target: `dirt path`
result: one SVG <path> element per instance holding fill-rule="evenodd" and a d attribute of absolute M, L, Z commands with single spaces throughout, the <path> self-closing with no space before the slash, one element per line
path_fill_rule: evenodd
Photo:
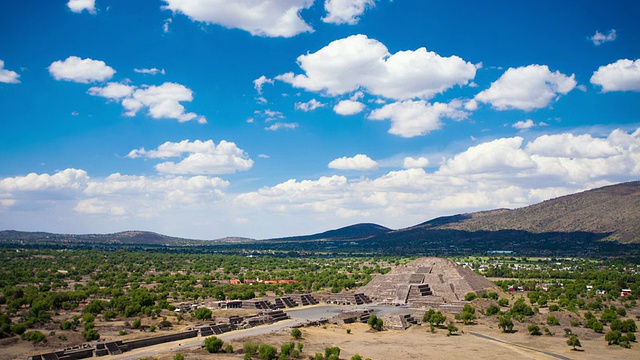
<path fill-rule="evenodd" d="M 481 334 L 472 332 L 466 332 L 469 334 L 476 337 L 490 341 L 498 342 L 507 346 L 511 346 L 518 347 L 532 351 L 544 354 L 551 357 L 563 360 L 571 360 L 571 358 L 541 350 L 513 343 L 508 342 Z"/>

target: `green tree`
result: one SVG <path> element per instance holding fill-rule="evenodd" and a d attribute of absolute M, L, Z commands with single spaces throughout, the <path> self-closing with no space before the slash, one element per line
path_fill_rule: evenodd
<path fill-rule="evenodd" d="M 269 360 L 276 359 L 277 354 L 277 350 L 275 347 L 265 344 L 263 344 L 259 346 L 258 350 L 259 356 L 261 360 Z"/>
<path fill-rule="evenodd" d="M 547 317 L 546 322 L 549 325 L 553 325 L 551 326 L 558 325 L 559 325 L 559 321 L 558 320 L 555 316 L 551 315 Z"/>
<path fill-rule="evenodd" d="M 500 310 L 500 308 L 494 304 L 492 304 L 486 309 L 485 314 L 488 316 L 490 316 L 498 314 Z"/>
<path fill-rule="evenodd" d="M 449 323 L 447 327 L 447 328 L 448 331 L 447 336 L 449 336 L 458 331 L 458 329 L 453 323 Z"/>
<path fill-rule="evenodd" d="M 180 353 L 178 353 L 174 356 L 173 360 L 184 360 L 184 356 Z"/>
<path fill-rule="evenodd" d="M 204 344 L 205 349 L 210 353 L 215 353 L 219 352 L 222 348 L 224 341 L 214 336 L 205 339 Z"/>
<path fill-rule="evenodd" d="M 469 292 L 464 296 L 465 301 L 471 301 L 477 298 L 477 294 L 473 292 Z"/>
<path fill-rule="evenodd" d="M 498 326 L 502 329 L 502 331 L 506 333 L 508 332 L 512 332 L 514 324 L 509 315 L 505 315 L 503 316 L 499 316 L 498 318 L 499 322 Z"/>
<path fill-rule="evenodd" d="M 528 332 L 532 335 L 541 335 L 540 329 L 538 325 L 534 324 L 532 324 L 527 327 Z"/>
<path fill-rule="evenodd" d="M 249 343 L 244 343 L 243 346 L 243 350 L 245 354 L 249 354 L 251 356 L 255 355 L 257 353 L 258 349 L 259 346 L 255 344 Z"/>
<path fill-rule="evenodd" d="M 293 328 L 291 331 L 291 335 L 294 339 L 298 340 L 302 337 L 302 333 L 300 329 L 296 328 Z"/>
<path fill-rule="evenodd" d="M 576 347 L 581 347 L 581 345 L 580 341 L 576 335 L 571 335 L 569 339 L 566 342 L 568 346 L 572 346 L 574 348 L 571 350 L 576 350 Z"/>
<path fill-rule="evenodd" d="M 134 329 L 139 329 L 141 326 L 141 320 L 139 319 L 137 319 L 132 322 L 131 327 Z"/>
<path fill-rule="evenodd" d="M 434 326 L 439 326 L 445 322 L 446 320 L 446 316 L 442 314 L 442 313 L 438 311 L 439 312 L 435 312 L 430 318 L 429 322 Z"/>
<path fill-rule="evenodd" d="M 210 309 L 202 307 L 203 308 L 198 308 L 195 312 L 194 316 L 198 319 L 201 320 L 208 320 L 212 318 L 212 312 Z"/>
<path fill-rule="evenodd" d="M 325 358 L 330 358 L 333 354 L 336 358 L 339 357 L 341 350 L 339 347 L 335 346 L 336 347 L 326 347 L 325 350 Z"/>
<path fill-rule="evenodd" d="M 97 340 L 100 338 L 100 334 L 94 329 L 92 328 L 86 330 L 81 333 L 82 337 L 87 341 L 90 341 Z"/>
<path fill-rule="evenodd" d="M 352 356 L 351 359 L 352 360 L 363 360 L 362 356 L 358 354 L 356 354 Z"/>
<path fill-rule="evenodd" d="M 617 344 L 619 344 L 622 336 L 621 332 L 617 330 L 613 331 L 608 332 L 605 336 L 605 339 L 608 343 L 608 345 Z"/>

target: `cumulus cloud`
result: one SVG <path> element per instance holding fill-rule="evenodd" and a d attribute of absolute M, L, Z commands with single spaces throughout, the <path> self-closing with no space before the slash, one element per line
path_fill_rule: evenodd
<path fill-rule="evenodd" d="M 422 100 L 417 101 L 407 100 L 389 104 L 373 111 L 369 114 L 368 119 L 373 120 L 390 120 L 392 124 L 389 133 L 403 137 L 412 137 L 425 135 L 435 130 L 440 129 L 442 125 L 441 118 L 449 118 L 457 120 L 464 119 L 468 114 L 456 107 L 457 104 L 446 104 L 437 102 L 432 104 Z"/>
<path fill-rule="evenodd" d="M 602 86 L 602 92 L 621 91 L 640 91 L 640 58 L 634 61 L 627 59 L 620 59 L 614 63 L 599 67 L 597 71 L 595 71 L 590 80 L 592 84 Z"/>
<path fill-rule="evenodd" d="M 518 129 L 522 130 L 526 130 L 531 128 L 535 126 L 535 124 L 532 119 L 529 119 L 525 120 L 519 121 L 513 124 L 512 127 Z"/>
<path fill-rule="evenodd" d="M 328 165 L 329 168 L 340 170 L 353 170 L 364 171 L 373 170 L 377 169 L 378 165 L 377 163 L 366 155 L 362 154 L 358 154 L 353 157 L 342 157 L 331 161 Z"/>
<path fill-rule="evenodd" d="M 515 68 L 509 68 L 499 79 L 492 83 L 489 89 L 483 91 L 476 95 L 475 99 L 484 103 L 490 103 L 492 107 L 498 110 L 518 109 L 528 111 L 546 107 L 561 95 L 565 95 L 576 87 L 575 75 L 568 76 L 557 71 L 551 72 L 547 65 L 528 65 L 530 66 Z"/>
<path fill-rule="evenodd" d="M 264 84 L 273 84 L 275 80 L 267 78 L 267 77 L 263 75 L 253 81 L 254 85 L 254 87 L 258 93 L 258 94 L 262 94 L 262 89 Z"/>
<path fill-rule="evenodd" d="M 297 61 L 304 74 L 296 75 L 292 72 L 279 75 L 275 78 L 307 91 L 324 92 L 330 95 L 339 95 L 362 89 L 370 94 L 398 100 L 416 98 L 428 99 L 456 85 L 466 85 L 475 77 L 476 67 L 457 56 L 443 57 L 422 47 L 416 50 L 400 51 L 391 55 L 386 46 L 375 39 L 370 39 L 364 35 L 354 35 L 333 42 L 316 52 L 299 56 Z"/>
<path fill-rule="evenodd" d="M 366 105 L 358 101 L 350 100 L 343 100 L 336 104 L 333 109 L 336 114 L 347 116 L 357 114 L 363 111 Z"/>
<path fill-rule="evenodd" d="M 412 225 L 437 216 L 488 209 L 520 207 L 570 193 L 616 182 L 635 180 L 640 174 L 640 129 L 632 133 L 614 129 L 607 137 L 565 134 L 543 136 L 526 143 L 522 137 L 502 138 L 482 143 L 446 158 L 435 172 L 428 172 L 415 165 L 405 170 L 391 171 L 379 177 L 370 179 L 361 177 L 350 179 L 343 176 L 330 176 L 312 180 L 291 179 L 279 184 L 236 196 L 234 206 L 248 208 L 267 208 L 281 215 L 303 213 L 312 219 L 347 219 L 351 222 L 372 221 L 398 227 Z M 427 165 L 427 160 L 413 159 Z M 561 143 L 570 143 L 564 147 L 556 147 Z"/>
<path fill-rule="evenodd" d="M 90 13 L 95 14 L 96 12 L 95 4 L 95 0 L 69 0 L 67 4 L 67 6 L 71 11 L 76 13 L 80 13 L 85 10 L 89 12 Z"/>
<path fill-rule="evenodd" d="M 103 61 L 90 59 L 91 58 L 82 59 L 76 56 L 71 56 L 66 59 L 53 62 L 48 68 L 51 75 L 57 80 L 71 81 L 81 83 L 86 83 L 99 82 L 108 80 L 117 72 Z"/>
<path fill-rule="evenodd" d="M 423 168 L 428 166 L 429 164 L 429 160 L 425 157 L 420 157 L 416 158 L 412 157 L 405 157 L 403 161 L 403 167 L 406 169 L 419 168 Z"/>
<path fill-rule="evenodd" d="M 0 82 L 5 83 L 20 83 L 19 79 L 20 75 L 14 71 L 9 70 L 4 68 L 4 61 L 0 59 Z"/>
<path fill-rule="evenodd" d="M 175 13 L 181 13 L 196 21 L 220 25 L 229 28 L 235 28 L 244 30 L 255 36 L 276 37 L 291 37 L 304 32 L 312 32 L 313 30 L 300 16 L 300 11 L 309 8 L 313 5 L 314 0 L 280 0 L 276 1 L 266 0 L 238 0 L 234 1 L 220 0 L 204 0 L 200 1 L 180 0 L 163 0 L 166 4 L 162 9 L 168 9 Z"/>
<path fill-rule="evenodd" d="M 300 110 L 305 112 L 312 111 L 318 108 L 326 106 L 324 105 L 326 104 L 321 103 L 315 99 L 311 99 L 310 101 L 306 102 L 296 102 L 294 106 L 296 110 Z"/>
<path fill-rule="evenodd" d="M 265 130 L 270 131 L 287 130 L 291 130 L 295 129 L 299 126 L 298 123 L 290 123 L 278 122 L 266 127 L 265 126 Z"/>
<path fill-rule="evenodd" d="M 617 36 L 616 31 L 615 29 L 611 29 L 607 35 L 606 35 L 597 31 L 594 35 L 589 38 L 594 44 L 594 45 L 598 46 L 606 42 L 610 42 L 615 40 Z"/>
<path fill-rule="evenodd" d="M 156 165 L 155 168 L 158 172 L 166 174 L 226 174 L 250 170 L 254 163 L 245 152 L 232 142 L 228 142 L 223 140 L 217 145 L 211 140 L 203 141 L 197 140 L 192 142 L 188 140 L 184 140 L 180 142 L 166 142 L 154 150 L 146 150 L 143 148 L 131 150 L 126 157 L 134 159 L 142 157 L 152 159 L 183 158 L 178 162 L 167 161 Z"/>
<path fill-rule="evenodd" d="M 148 110 L 148 115 L 156 119 L 166 118 L 171 119 L 175 119 L 180 122 L 184 122 L 193 120 L 203 124 L 207 122 L 205 117 L 192 112 L 187 112 L 181 102 L 190 102 L 194 99 L 192 90 L 180 84 L 170 82 L 166 82 L 161 85 L 157 86 L 142 85 L 141 87 L 137 87 L 120 83 L 109 83 L 103 87 L 93 87 L 88 90 L 89 94 L 103 97 L 120 102 L 126 111 L 125 116 L 134 116 L 141 110 L 145 108 Z"/>
<path fill-rule="evenodd" d="M 72 191 L 82 190 L 86 185 L 89 179 L 88 174 L 83 170 L 70 168 L 56 173 L 52 175 L 31 173 L 25 176 L 19 177 L 11 177 L 0 180 L 0 190 L 11 193 L 16 192 L 51 191 L 52 190 L 74 190 Z"/>
<path fill-rule="evenodd" d="M 359 20 L 359 16 L 361 16 L 367 8 L 375 6 L 375 0 L 325 0 L 324 7 L 328 14 L 322 20 L 327 23 L 342 24 L 348 24 L 352 25 L 357 24 Z"/>
<path fill-rule="evenodd" d="M 164 69 L 150 68 L 149 69 L 145 68 L 140 69 L 136 68 L 135 67 L 134 72 L 138 73 L 154 75 L 160 74 L 164 75 L 165 74 L 165 70 Z"/>
<path fill-rule="evenodd" d="M 103 87 L 91 87 L 88 91 L 89 95 L 104 97 L 113 100 L 119 100 L 126 97 L 130 96 L 135 90 L 135 86 L 128 85 L 120 83 L 110 82 Z"/>

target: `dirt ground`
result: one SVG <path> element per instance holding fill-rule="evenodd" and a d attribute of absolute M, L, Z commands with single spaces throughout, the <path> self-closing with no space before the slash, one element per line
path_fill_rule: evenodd
<path fill-rule="evenodd" d="M 356 353 L 373 360 L 386 359 L 536 359 L 613 359 L 640 359 L 640 347 L 636 342 L 631 349 L 624 349 L 617 345 L 607 346 L 603 338 L 581 340 L 583 346 L 576 352 L 566 345 L 566 337 L 562 334 L 557 333 L 553 336 L 530 336 L 524 330 L 511 334 L 503 334 L 499 330 L 482 324 L 465 326 L 458 323 L 460 332 L 453 336 L 446 336 L 446 330 L 438 329 L 432 334 L 427 327 L 414 326 L 405 331 L 389 330 L 374 332 L 365 324 L 357 324 L 316 326 L 302 329 L 303 338 L 299 341 L 305 345 L 300 358 L 307 359 L 317 352 L 324 353 L 325 347 L 338 346 L 341 350 L 340 359 L 349 359 Z M 175 342 L 147 349 L 153 352 L 124 355 L 128 358 L 142 358 L 164 360 L 172 360 L 176 353 L 181 353 L 187 359 L 210 359 L 211 355 L 199 347 L 185 348 L 189 343 L 182 342 L 182 349 Z M 242 347 L 245 342 L 277 346 L 294 341 L 289 334 L 289 329 L 280 332 L 229 341 L 225 341 L 224 346 L 231 344 L 235 350 L 234 354 L 216 354 L 215 359 L 242 359 Z M 485 335 L 491 339 L 476 336 L 471 333 Z M 194 344 L 203 340 L 194 338 Z"/>

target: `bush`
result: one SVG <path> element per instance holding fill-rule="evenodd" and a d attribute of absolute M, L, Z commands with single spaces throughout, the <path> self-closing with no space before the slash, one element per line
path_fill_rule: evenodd
<path fill-rule="evenodd" d="M 356 354 L 352 356 L 351 359 L 352 360 L 363 360 L 361 355 L 357 354 Z"/>
<path fill-rule="evenodd" d="M 501 328 L 503 332 L 512 332 L 514 324 L 513 323 L 510 316 L 509 315 L 499 316 L 499 325 L 498 323 L 499 328 Z"/>
<path fill-rule="evenodd" d="M 477 294 L 473 292 L 468 292 L 465 296 L 465 301 L 471 301 L 477 298 Z"/>
<path fill-rule="evenodd" d="M 527 327 L 528 332 L 532 335 L 541 335 L 540 329 L 538 325 L 532 324 Z"/>
<path fill-rule="evenodd" d="M 339 347 L 335 346 L 337 347 L 326 347 L 325 350 L 325 358 L 330 358 L 333 354 L 336 358 L 339 357 L 340 351 L 341 351 Z"/>
<path fill-rule="evenodd" d="M 214 336 L 205 339 L 204 344 L 205 349 L 210 353 L 215 353 L 219 352 L 222 348 L 224 341 Z"/>
<path fill-rule="evenodd" d="M 141 323 L 140 319 L 136 319 L 131 325 L 132 328 L 135 329 L 139 329 L 141 327 Z"/>
<path fill-rule="evenodd" d="M 259 356 L 261 360 L 271 360 L 276 358 L 277 350 L 275 347 L 265 344 L 259 346 L 258 350 Z"/>
<path fill-rule="evenodd" d="M 296 328 L 295 328 L 291 330 L 291 335 L 294 339 L 298 340 L 302 337 L 302 333 L 300 329 Z"/>
<path fill-rule="evenodd" d="M 498 304 L 501 306 L 505 307 L 509 305 L 509 300 L 505 298 L 501 298 L 498 300 Z"/>
<path fill-rule="evenodd" d="M 178 353 L 174 356 L 173 360 L 184 360 L 184 356 L 180 353 Z"/>
<path fill-rule="evenodd" d="M 257 353 L 258 349 L 258 345 L 257 345 L 250 343 L 244 343 L 243 346 L 243 350 L 245 354 L 249 354 L 251 356 L 255 355 Z"/>
<path fill-rule="evenodd" d="M 549 306 L 549 311 L 559 311 L 560 309 L 559 305 L 553 304 Z"/>
<path fill-rule="evenodd" d="M 224 352 L 228 354 L 232 354 L 234 351 L 233 347 L 230 344 L 226 346 Z"/>
<path fill-rule="evenodd" d="M 46 336 L 41 332 L 39 331 L 34 331 L 30 332 L 26 332 L 22 334 L 21 338 L 24 340 L 28 340 L 32 342 L 34 346 L 35 345 L 41 342 L 47 342 Z"/>
<path fill-rule="evenodd" d="M 94 329 L 92 328 L 82 332 L 82 336 L 86 341 L 90 341 L 97 340 L 100 338 L 100 334 Z"/>
<path fill-rule="evenodd" d="M 581 344 L 577 336 L 575 335 L 571 335 L 569 339 L 566 342 L 568 346 L 572 346 L 574 351 L 575 349 L 576 351 L 576 347 L 581 347 Z"/>
<path fill-rule="evenodd" d="M 115 312 L 111 310 L 108 310 L 104 312 L 103 317 L 104 320 L 108 321 L 115 318 L 116 317 L 116 313 Z"/>
<path fill-rule="evenodd" d="M 489 316 L 495 315 L 499 313 L 500 309 L 499 307 L 493 304 L 491 304 L 486 310 L 486 315 Z"/>
<path fill-rule="evenodd" d="M 11 332 L 17 335 L 21 335 L 26 331 L 27 327 L 23 324 L 17 324 L 12 326 L 11 325 L 10 330 Z"/>
<path fill-rule="evenodd" d="M 551 315 L 547 317 L 546 322 L 549 325 L 556 326 L 554 325 L 559 325 L 559 323 L 558 319 L 554 316 Z"/>
<path fill-rule="evenodd" d="M 210 309 L 206 308 L 198 308 L 195 312 L 194 316 L 198 319 L 201 320 L 208 320 L 212 318 L 212 312 Z"/>
<path fill-rule="evenodd" d="M 453 323 L 449 323 L 447 327 L 447 328 L 448 331 L 447 336 L 449 336 L 458 331 L 458 329 Z"/>
<path fill-rule="evenodd" d="M 66 320 L 60 324 L 60 329 L 65 330 L 69 330 L 73 328 L 73 324 L 70 321 Z"/>
<path fill-rule="evenodd" d="M 295 344 L 293 343 L 287 343 L 289 344 L 285 344 L 281 345 L 281 354 L 287 356 L 289 355 L 291 351 L 295 349 Z"/>
<path fill-rule="evenodd" d="M 367 322 L 368 325 L 373 329 L 377 331 L 381 331 L 383 327 L 383 320 L 379 318 L 374 314 L 372 314 L 369 318 Z"/>

